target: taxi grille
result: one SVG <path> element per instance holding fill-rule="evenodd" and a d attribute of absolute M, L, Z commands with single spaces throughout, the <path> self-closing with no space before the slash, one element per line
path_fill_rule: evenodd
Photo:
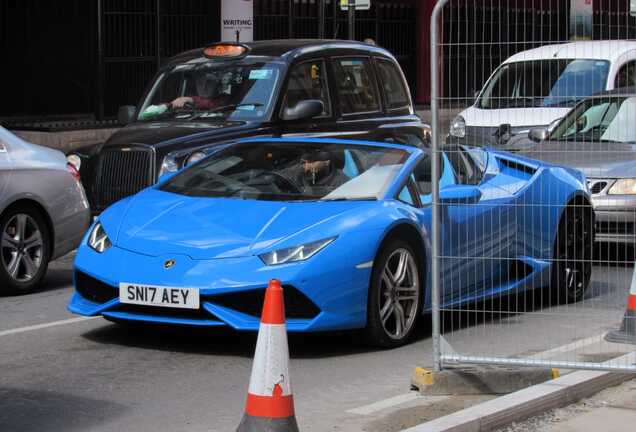
<path fill-rule="evenodd" d="M 75 287 L 81 296 L 92 302 L 102 304 L 118 297 L 118 290 L 114 287 L 90 276 L 80 271 L 75 271 Z"/>
<path fill-rule="evenodd" d="M 102 153 L 97 171 L 94 198 L 93 209 L 102 210 L 113 203 L 136 193 L 154 183 L 154 154 L 150 148 L 134 147 L 123 149 L 108 149 Z"/>

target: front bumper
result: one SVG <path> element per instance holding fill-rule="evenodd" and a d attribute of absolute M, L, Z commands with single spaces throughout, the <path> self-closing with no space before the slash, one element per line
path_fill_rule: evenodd
<path fill-rule="evenodd" d="M 595 210 L 596 226 L 596 231 L 595 238 L 597 242 L 608 242 L 615 243 L 636 244 L 636 196 L 620 196 L 602 195 L 600 196 L 593 196 L 592 201 Z"/>
<path fill-rule="evenodd" d="M 227 326 L 236 330 L 255 331 L 259 329 L 262 300 L 268 281 L 273 278 L 279 279 L 284 287 L 287 313 L 287 329 L 293 332 L 311 332 L 364 327 L 366 320 L 367 291 L 371 270 L 352 267 L 344 262 L 336 265 L 328 254 L 318 254 L 308 262 L 267 267 L 256 257 L 203 260 L 194 260 L 184 255 L 150 257 L 114 247 L 100 255 L 83 245 L 78 251 L 75 264 L 75 292 L 68 306 L 71 312 L 86 316 L 100 316 L 121 320 L 208 327 Z M 165 286 L 183 286 L 199 288 L 201 308 L 196 311 L 163 307 L 128 305 L 119 301 L 118 282 L 126 282 Z M 168 259 L 174 259 L 177 263 L 171 270 L 164 270 L 163 263 Z"/>

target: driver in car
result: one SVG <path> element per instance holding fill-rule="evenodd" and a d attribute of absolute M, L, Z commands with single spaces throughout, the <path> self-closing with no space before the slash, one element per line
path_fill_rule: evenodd
<path fill-rule="evenodd" d="M 329 151 L 321 149 L 316 149 L 305 153 L 301 156 L 300 161 L 302 168 L 299 178 L 299 183 L 307 191 L 316 195 L 321 195 L 324 193 L 328 193 L 350 180 L 344 173 L 341 166 L 345 161 Z"/>
<path fill-rule="evenodd" d="M 175 99 L 168 104 L 170 109 L 179 109 L 189 105 L 198 110 L 209 110 L 227 104 L 228 95 L 222 92 L 222 81 L 209 74 L 201 73 L 195 75 L 194 79 L 197 95 L 195 96 L 182 96 Z"/>

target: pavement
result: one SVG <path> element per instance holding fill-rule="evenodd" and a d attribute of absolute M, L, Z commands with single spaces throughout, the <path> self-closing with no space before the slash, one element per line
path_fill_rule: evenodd
<path fill-rule="evenodd" d="M 542 415 L 522 422 L 518 422 L 498 430 L 498 432 L 574 432 L 587 431 L 620 432 L 633 431 L 636 424 L 636 380 L 632 380 L 618 386 L 607 389 L 590 398 L 585 399 L 563 408 L 551 410 Z"/>
<path fill-rule="evenodd" d="M 255 343 L 255 334 L 180 328 L 122 326 L 100 319 L 78 319 L 65 310 L 71 293 L 72 255 L 53 263 L 42 287 L 38 292 L 26 296 L 0 297 L 0 430 L 15 431 L 233 431 L 242 417 Z M 431 365 L 430 317 L 425 317 L 417 331 L 417 339 L 407 346 L 387 351 L 375 350 L 364 345 L 356 331 L 313 335 L 291 335 L 290 340 L 290 371 L 299 426 L 302 431 L 354 431 L 385 432 L 398 431 L 494 398 L 488 395 L 460 397 L 422 396 L 408 390 L 413 367 Z M 520 313 L 505 317 L 484 311 L 467 312 L 443 319 L 445 331 L 454 348 L 465 353 L 496 353 L 500 355 L 553 355 L 576 340 L 593 337 L 618 322 L 623 310 L 633 266 L 596 265 L 589 298 L 577 305 L 555 306 L 545 304 L 535 309 L 520 309 Z M 587 359 L 606 359 L 616 354 L 605 345 L 601 353 L 594 344 L 575 352 Z"/>

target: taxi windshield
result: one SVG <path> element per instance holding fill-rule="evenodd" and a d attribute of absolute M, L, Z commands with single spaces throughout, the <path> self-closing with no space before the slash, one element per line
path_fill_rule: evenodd
<path fill-rule="evenodd" d="M 188 121 L 196 119 L 200 121 L 213 120 L 264 120 L 269 114 L 284 67 L 283 63 L 243 60 L 237 61 L 206 61 L 201 63 L 179 65 L 159 76 L 149 92 L 140 110 L 138 117 L 139 121 L 173 120 Z"/>
<path fill-rule="evenodd" d="M 232 145 L 215 153 L 211 156 L 177 174 L 161 186 L 161 190 L 183 195 L 201 197 L 219 197 L 273 201 L 324 201 L 377 200 L 394 179 L 409 156 L 409 152 L 399 149 L 358 145 L 336 144 L 263 142 L 249 142 Z"/>

